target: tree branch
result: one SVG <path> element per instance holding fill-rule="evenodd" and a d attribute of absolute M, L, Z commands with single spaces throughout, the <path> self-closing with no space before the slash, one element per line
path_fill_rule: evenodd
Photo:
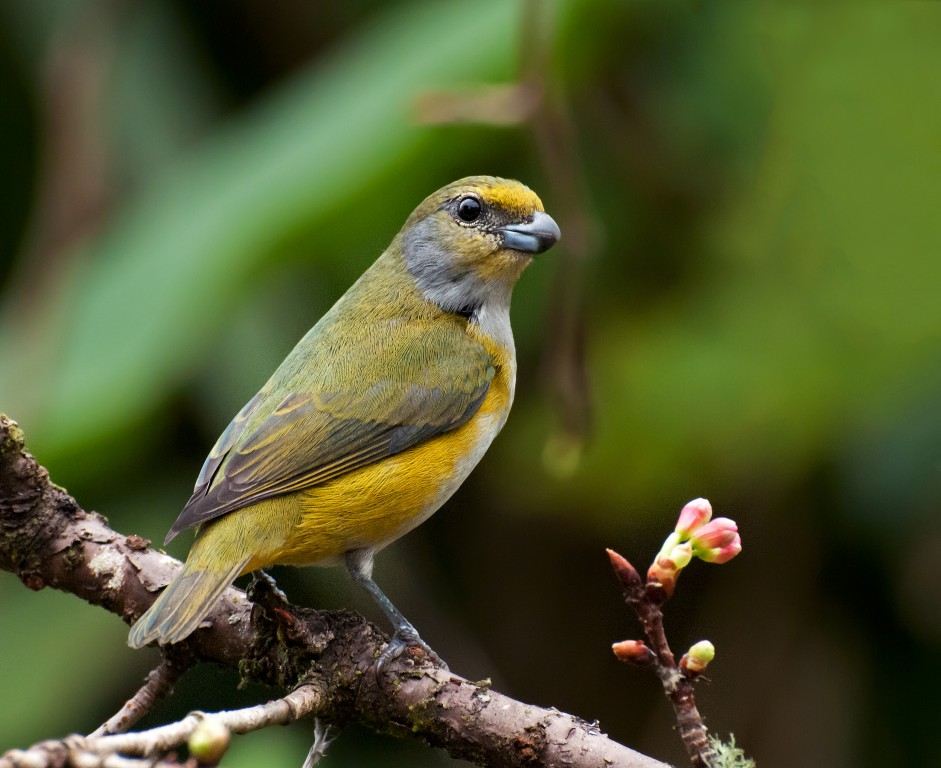
<path fill-rule="evenodd" d="M 569 714 L 525 704 L 428 663 L 420 651 L 402 656 L 393 666 L 394 685 L 376 678 L 374 662 L 387 638 L 371 624 L 349 611 L 315 611 L 295 606 L 268 611 L 262 602 L 253 606 L 242 591 L 229 587 L 202 627 L 172 649 L 179 662 L 211 661 L 235 668 L 246 678 L 288 690 L 317 692 L 311 712 L 340 727 L 354 720 L 382 733 L 417 736 L 457 757 L 492 766 L 536 768 L 540 766 L 666 768 L 663 764 L 611 740 L 597 728 Z M 13 421 L 0 414 L 0 569 L 14 572 L 27 587 L 37 590 L 47 586 L 69 592 L 121 616 L 128 624 L 138 619 L 181 565 L 177 560 L 154 550 L 141 537 L 123 535 L 110 528 L 103 516 L 83 510 L 63 489 L 49 482 L 48 473 L 25 451 L 23 433 Z M 99 737 L 95 740 L 133 738 L 140 734 Z"/>

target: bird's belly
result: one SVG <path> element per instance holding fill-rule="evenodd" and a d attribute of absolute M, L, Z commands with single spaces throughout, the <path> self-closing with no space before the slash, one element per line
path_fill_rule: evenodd
<path fill-rule="evenodd" d="M 294 523 L 274 550 L 256 558 L 246 567 L 245 572 L 271 564 L 331 564 L 349 550 L 362 548 L 381 549 L 428 518 L 453 494 L 477 464 L 506 421 L 512 389 L 493 384 L 476 415 L 460 427 L 324 484 L 282 497 L 281 503 L 291 507 Z"/>

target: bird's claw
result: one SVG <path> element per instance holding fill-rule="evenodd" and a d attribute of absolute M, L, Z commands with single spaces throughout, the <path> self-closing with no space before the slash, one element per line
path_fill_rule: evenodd
<path fill-rule="evenodd" d="M 392 637 L 381 652 L 376 663 L 376 677 L 380 679 L 387 663 L 398 658 L 409 648 L 418 648 L 432 664 L 443 667 L 447 670 L 447 665 L 430 646 L 421 639 L 414 627 L 408 625 L 398 627 Z"/>

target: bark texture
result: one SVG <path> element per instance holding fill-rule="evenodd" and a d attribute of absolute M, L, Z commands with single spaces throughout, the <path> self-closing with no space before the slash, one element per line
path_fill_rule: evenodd
<path fill-rule="evenodd" d="M 338 727 L 355 720 L 380 732 L 417 737 L 460 758 L 487 766 L 557 766 L 593 768 L 666 768 L 664 764 L 609 739 L 598 727 L 563 712 L 522 703 L 430 663 L 417 648 L 391 664 L 380 684 L 373 666 L 387 636 L 357 615 L 346 611 L 316 611 L 283 603 L 277 593 L 260 581 L 252 602 L 239 589 L 229 588 L 204 625 L 167 654 L 173 663 L 184 665 L 207 660 L 238 669 L 243 677 L 290 691 L 303 684 L 317 689 L 321 705 L 315 714 Z M 114 531 L 100 514 L 84 511 L 66 491 L 50 482 L 48 474 L 24 448 L 24 437 L 16 423 L 0 413 L 0 569 L 14 573 L 29 589 L 57 588 L 120 615 L 129 624 L 139 618 L 181 565 L 178 561 L 151 548 L 148 540 Z"/>

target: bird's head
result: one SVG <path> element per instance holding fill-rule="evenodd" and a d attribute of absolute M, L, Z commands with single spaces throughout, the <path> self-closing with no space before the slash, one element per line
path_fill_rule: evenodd
<path fill-rule="evenodd" d="M 426 198 L 411 215 L 400 234 L 405 263 L 425 298 L 447 311 L 470 315 L 483 305 L 508 305 L 513 286 L 534 255 L 546 251 L 560 238 L 560 231 L 554 220 L 546 213 L 538 196 L 520 182 L 485 176 L 463 178 L 446 186 Z"/>

